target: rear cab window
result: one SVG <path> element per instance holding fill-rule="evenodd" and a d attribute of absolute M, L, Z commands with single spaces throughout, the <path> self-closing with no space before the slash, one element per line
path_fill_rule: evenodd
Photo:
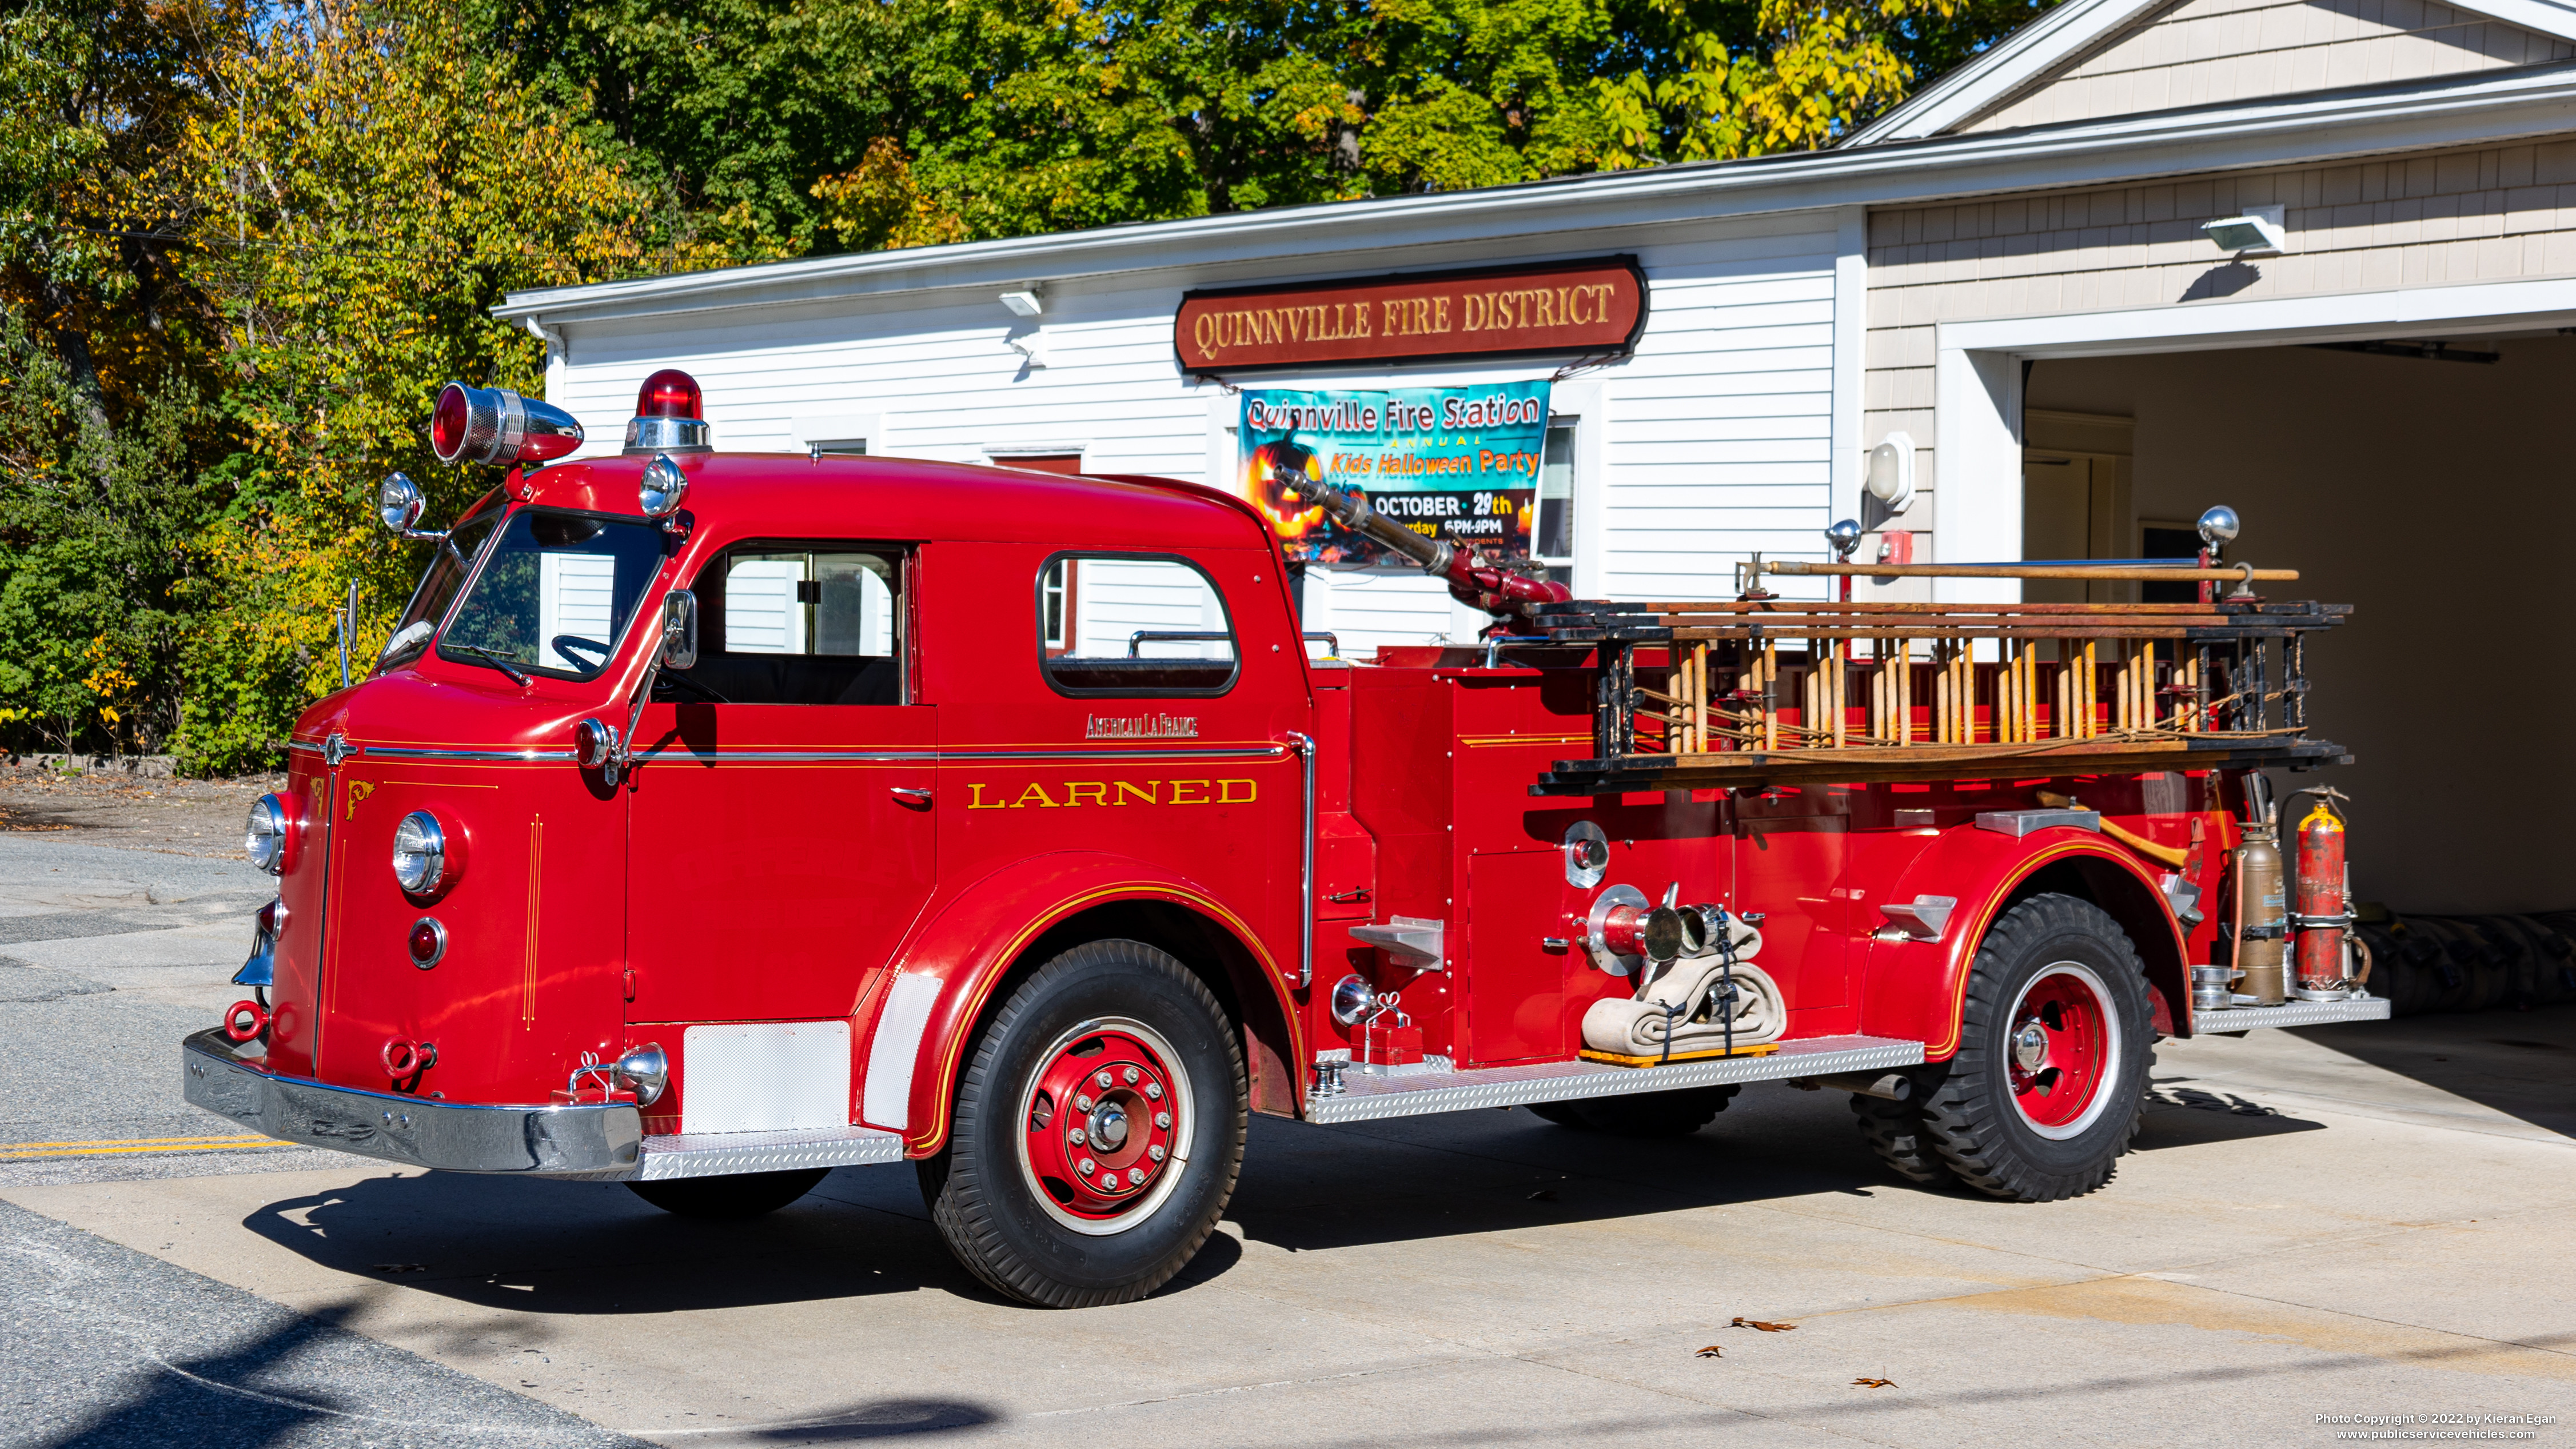
<path fill-rule="evenodd" d="M 1238 676 L 1239 652 L 1234 627 L 1220 591 L 1205 571 L 1187 560 L 1167 555 L 1068 553 L 1048 558 L 1037 579 L 1036 620 L 1042 672 L 1054 691 L 1070 697 L 1206 697 L 1228 692 Z"/>

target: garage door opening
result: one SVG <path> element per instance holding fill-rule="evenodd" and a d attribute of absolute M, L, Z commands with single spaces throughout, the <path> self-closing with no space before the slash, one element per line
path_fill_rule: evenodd
<path fill-rule="evenodd" d="M 2576 710 L 2576 618 L 2558 578 L 2561 525 L 2549 504 L 2570 480 L 2557 420 L 2576 389 L 2576 337 L 2546 334 L 2435 338 L 2447 347 L 2284 347 L 2034 360 L 2023 383 L 2023 558 L 2147 558 L 2190 553 L 2192 521 L 2212 503 L 2235 507 L 2244 525 L 2229 559 L 2303 570 L 2278 596 L 2354 603 L 2353 620 L 2309 649 L 2314 730 L 2357 756 L 2330 781 L 2355 799 L 2354 885 L 2359 896 L 2419 912 L 2499 912 L 2565 908 L 2576 896 L 2570 853 L 2545 826 L 2576 811 L 2576 779 L 2564 770 L 2514 767 Z M 2072 600 L 2139 585 L 2032 585 L 2027 598 Z M 2146 585 L 2188 600 L 2189 585 Z M 2284 777 L 2292 790 L 2317 777 Z"/>

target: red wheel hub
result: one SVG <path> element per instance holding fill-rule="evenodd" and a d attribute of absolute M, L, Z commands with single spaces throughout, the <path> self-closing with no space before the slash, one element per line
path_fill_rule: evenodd
<path fill-rule="evenodd" d="M 1061 1211 L 1081 1219 L 1106 1222 L 1157 1196 L 1155 1189 L 1176 1166 L 1175 1147 L 1185 1129 L 1186 1092 L 1177 1091 L 1173 1070 L 1156 1047 L 1137 1034 L 1109 1027 L 1082 1034 L 1061 1046 L 1039 1072 L 1024 1121 L 1025 1159 L 1038 1185 Z"/>
<path fill-rule="evenodd" d="M 2063 1128 L 2066 1136 L 2088 1123 L 2119 1048 L 2116 1027 L 2092 972 L 2070 963 L 2049 968 L 2027 986 L 2015 1006 L 2006 1040 L 2010 1082 L 2017 1108 L 2028 1122 L 2044 1131 Z"/>

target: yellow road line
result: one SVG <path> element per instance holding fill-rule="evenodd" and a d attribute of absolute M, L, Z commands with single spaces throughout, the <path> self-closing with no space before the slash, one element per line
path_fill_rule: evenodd
<path fill-rule="evenodd" d="M 111 1141 L 32 1143 L 0 1145 L 0 1161 L 213 1150 L 287 1145 L 266 1137 L 224 1137 L 212 1138 L 137 1139 Z"/>
<path fill-rule="evenodd" d="M 274 1140 L 262 1136 L 236 1134 L 219 1136 L 206 1134 L 153 1139 L 70 1140 L 9 1143 L 0 1143 L 0 1150 L 22 1150 L 112 1147 L 147 1144 L 187 1144 L 217 1142 L 245 1142 Z"/>

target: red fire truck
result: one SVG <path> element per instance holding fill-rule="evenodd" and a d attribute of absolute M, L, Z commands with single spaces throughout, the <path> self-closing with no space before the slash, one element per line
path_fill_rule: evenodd
<path fill-rule="evenodd" d="M 2254 596 L 2271 574 L 2204 553 L 2197 567 L 1746 564 L 1732 600 L 1606 604 L 1388 522 L 1289 448 L 1264 451 L 1265 480 L 1372 534 L 1496 618 L 1477 642 L 1348 658 L 1300 628 L 1295 579 L 1261 508 L 1203 485 L 882 459 L 713 452 L 694 381 L 669 370 L 647 382 L 621 456 L 574 459 L 580 427 L 543 401 L 451 385 L 431 426 L 442 459 L 516 466 L 448 529 L 422 530 L 419 489 L 389 478 L 384 519 L 432 557 L 379 662 L 297 723 L 287 786 L 253 808 L 248 853 L 277 882 L 226 1022 L 183 1043 L 188 1099 L 269 1136 L 438 1169 L 619 1181 L 674 1213 L 736 1218 L 788 1204 L 835 1166 L 910 1160 L 959 1260 L 998 1292 L 1046 1306 L 1126 1301 L 1165 1283 L 1213 1231 L 1235 1181 L 1250 1112 L 1332 1123 L 1518 1105 L 1561 1127 L 1632 1137 L 1695 1132 L 1750 1081 L 1849 1091 L 1863 1131 L 1894 1171 L 2014 1200 L 2054 1200 L 2101 1187 L 2136 1130 L 2158 1038 L 2385 1015 L 2346 927 L 2339 818 L 2320 792 L 2286 871 L 2263 767 L 2307 768 L 2344 758 L 2307 730 L 2303 642 L 2344 610 Z M 1775 576 L 1942 571 L 2197 586 L 2196 602 L 1882 605 L 1780 598 Z"/>

